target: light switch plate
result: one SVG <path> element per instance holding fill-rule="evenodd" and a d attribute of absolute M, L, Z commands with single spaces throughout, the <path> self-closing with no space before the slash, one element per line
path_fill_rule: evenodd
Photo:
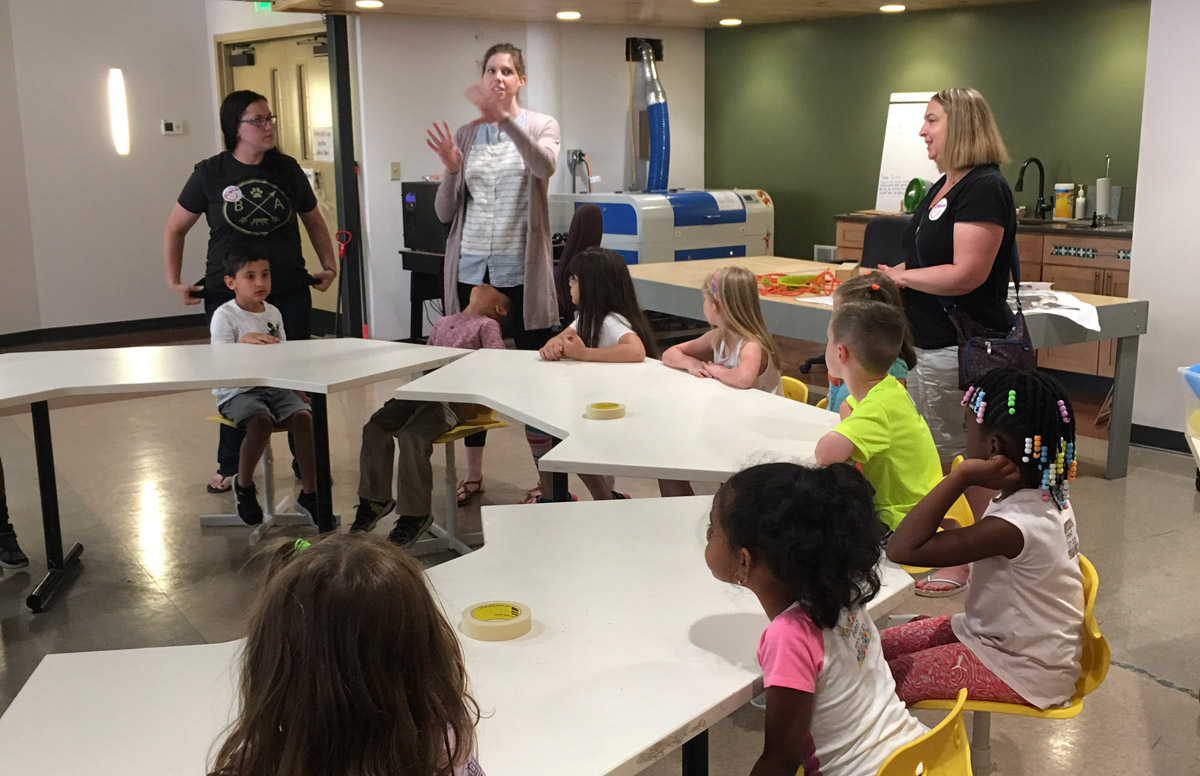
<path fill-rule="evenodd" d="M 398 181 L 402 180 L 401 173 L 401 163 L 398 161 L 392 161 L 390 167 L 390 179 L 393 181 Z"/>

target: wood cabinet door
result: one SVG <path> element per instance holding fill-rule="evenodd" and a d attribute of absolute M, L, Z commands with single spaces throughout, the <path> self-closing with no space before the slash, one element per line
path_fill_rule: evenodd
<path fill-rule="evenodd" d="M 1043 242 L 1043 235 L 1018 232 L 1015 239 L 1020 265 L 1021 281 L 1026 282 L 1037 282 L 1042 280 Z"/>
<path fill-rule="evenodd" d="M 863 246 L 866 224 L 861 222 L 839 221 L 836 224 L 836 246 L 839 248 L 856 248 L 861 249 Z"/>
<path fill-rule="evenodd" d="M 1090 342 L 1080 344 L 1041 349 L 1038 353 L 1038 366 L 1045 368 L 1094 375 L 1098 374 L 1101 342 Z M 1072 266 L 1063 266 L 1047 263 L 1042 266 L 1042 280 L 1053 283 L 1054 290 L 1094 294 L 1104 294 L 1106 278 L 1105 271 Z"/>

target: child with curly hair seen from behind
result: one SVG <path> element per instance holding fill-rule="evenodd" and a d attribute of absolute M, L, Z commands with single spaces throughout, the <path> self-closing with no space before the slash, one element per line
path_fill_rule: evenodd
<path fill-rule="evenodd" d="M 303 540 L 280 547 L 270 559 L 267 581 L 251 614 L 249 632 L 241 660 L 238 716 L 226 733 L 209 772 L 213 776 L 276 776 L 280 774 L 341 776 L 420 774 L 424 776 L 484 776 L 473 755 L 478 707 L 469 694 L 464 661 L 455 633 L 434 601 L 421 567 L 403 550 L 390 543 L 361 536 L 334 535 L 309 544 Z"/>
<path fill-rule="evenodd" d="M 803 773 L 827 776 L 872 776 L 892 751 L 922 735 L 926 729 L 900 703 L 879 643 L 878 633 L 864 606 L 879 592 L 879 543 L 885 529 L 875 515 L 870 486 L 851 465 L 838 463 L 825 468 L 810 468 L 790 463 L 771 463 L 748 468 L 729 479 L 713 498 L 705 560 L 716 579 L 748 587 L 758 598 L 771 622 L 761 636 L 758 652 L 766 693 L 765 747 L 750 776 L 792 776 L 802 767 Z"/>

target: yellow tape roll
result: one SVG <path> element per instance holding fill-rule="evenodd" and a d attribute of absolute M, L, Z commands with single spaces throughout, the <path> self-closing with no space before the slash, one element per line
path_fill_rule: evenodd
<path fill-rule="evenodd" d="M 514 639 L 529 633 L 532 627 L 532 622 L 529 607 L 523 604 L 509 601 L 488 601 L 475 604 L 466 608 L 463 612 L 461 625 L 463 633 L 469 637 L 483 641 L 501 641 Z"/>
<path fill-rule="evenodd" d="M 588 405 L 585 412 L 585 416 L 590 419 L 613 419 L 626 417 L 626 409 L 624 405 L 616 402 L 599 402 Z"/>

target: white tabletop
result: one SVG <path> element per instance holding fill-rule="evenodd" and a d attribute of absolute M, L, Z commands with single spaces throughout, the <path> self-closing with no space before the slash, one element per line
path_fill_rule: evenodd
<path fill-rule="evenodd" d="M 532 633 L 510 642 L 482 643 L 461 636 L 474 693 L 487 716 L 479 724 L 479 761 L 490 776 L 633 775 L 751 699 L 760 678 L 755 651 L 767 619 L 750 591 L 713 580 L 702 558 L 710 497 L 484 508 L 485 547 L 430 570 L 429 576 L 446 613 L 456 625 L 465 607 L 490 598 L 516 599 L 530 606 L 534 622 Z M 45 658 L 0 721 L 0 746 L 7 772 L 59 776 L 167 776 L 202 773 L 212 745 L 229 719 L 233 702 L 231 667 L 239 642 L 225 644 L 56 655 Z M 911 577 L 886 562 L 882 568 L 883 589 L 868 608 L 873 619 L 883 616 L 913 595 Z"/>
<path fill-rule="evenodd" d="M 372 340 L 344 338 L 285 342 L 269 346 L 238 344 L 210 345 L 186 345 L 14 353 L 0 355 L 0 408 L 66 396 L 262 385 L 325 394 L 441 366 L 466 354 L 466 350 Z"/>
<path fill-rule="evenodd" d="M 480 350 L 398 389 L 397 398 L 480 403 L 496 409 L 500 414 L 537 427 L 565 441 L 541 459 L 540 468 L 551 471 L 720 482 L 747 466 L 767 460 L 796 460 L 812 463 L 816 441 L 838 423 L 837 414 L 756 390 L 736 390 L 711 379 L 697 378 L 650 359 L 640 363 L 587 363 L 569 360 L 544 363 L 534 352 Z M 617 420 L 589 420 L 583 416 L 587 404 L 612 400 L 626 405 L 627 416 Z"/>

